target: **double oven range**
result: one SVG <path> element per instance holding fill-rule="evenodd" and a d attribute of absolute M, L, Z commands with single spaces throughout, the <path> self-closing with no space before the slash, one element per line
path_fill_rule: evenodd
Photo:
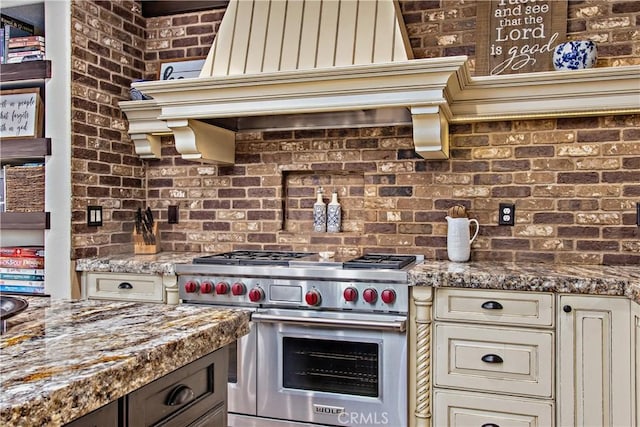
<path fill-rule="evenodd" d="M 229 427 L 262 427 L 323 425 L 344 426 L 361 426 L 378 425 L 403 426 L 407 424 L 407 346 L 406 327 L 409 296 L 407 270 L 424 258 L 415 255 L 370 254 L 350 260 L 324 259 L 317 254 L 304 252 L 235 251 L 196 258 L 189 264 L 176 265 L 182 303 L 204 304 L 252 310 L 251 332 L 239 340 L 231 350 L 228 389 Z"/>

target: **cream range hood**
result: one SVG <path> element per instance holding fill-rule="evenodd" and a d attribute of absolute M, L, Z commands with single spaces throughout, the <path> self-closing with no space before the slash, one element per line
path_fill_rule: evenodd
<path fill-rule="evenodd" d="M 234 164 L 235 132 L 251 131 L 412 125 L 416 153 L 427 159 L 445 159 L 449 157 L 449 123 L 607 114 L 626 114 L 640 111 L 640 66 L 616 67 L 566 72 L 550 72 L 471 78 L 467 58 L 463 56 L 413 60 L 398 5 L 394 0 L 231 0 L 199 78 L 136 83 L 132 86 L 154 99 L 119 102 L 129 121 L 129 133 L 141 158 L 160 158 L 160 135 L 173 134 L 178 152 L 186 159 L 225 164 Z"/>

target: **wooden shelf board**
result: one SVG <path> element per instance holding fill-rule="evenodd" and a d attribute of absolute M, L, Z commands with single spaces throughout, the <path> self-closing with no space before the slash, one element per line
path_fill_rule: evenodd
<path fill-rule="evenodd" d="M 12 64 L 4 64 L 0 65 L 0 83 L 18 82 L 22 84 L 28 83 L 29 80 L 43 80 L 51 77 L 51 60 L 43 60 L 41 61 L 30 61 L 22 63 Z"/>
<path fill-rule="evenodd" d="M 50 228 L 50 212 L 0 212 L 0 229 L 11 230 L 44 230 Z"/>
<path fill-rule="evenodd" d="M 51 155 L 51 138 L 20 138 L 4 139 L 0 138 L 0 162 L 2 163 L 25 162 L 37 160 L 43 160 L 45 156 Z"/>

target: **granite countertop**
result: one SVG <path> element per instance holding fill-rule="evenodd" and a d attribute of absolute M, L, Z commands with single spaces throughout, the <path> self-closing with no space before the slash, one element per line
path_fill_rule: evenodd
<path fill-rule="evenodd" d="M 224 310 L 207 306 L 183 305 L 176 306 L 127 302 L 83 301 L 52 301 L 43 297 L 25 297 L 30 303 L 28 310 L 8 319 L 8 331 L 0 337 L 0 426 L 58 426 L 94 410 L 245 335 L 249 330 L 249 313 L 241 310 Z"/>
<path fill-rule="evenodd" d="M 454 287 L 505 290 L 538 291 L 619 296 L 626 296 L 640 304 L 640 266 L 565 265 L 553 264 L 531 263 L 471 262 L 467 263 L 427 260 L 411 269 L 409 273 L 410 286 Z M 175 274 L 175 264 L 191 262 L 193 258 L 204 255 L 198 252 L 163 252 L 155 255 L 121 255 L 110 257 L 77 260 L 77 271 L 102 271 L 111 272 Z"/>
<path fill-rule="evenodd" d="M 125 254 L 93 258 L 84 258 L 76 260 L 76 271 L 101 272 L 124 273 L 156 274 L 165 275 L 175 275 L 175 264 L 184 263 L 191 263 L 193 259 L 204 254 L 200 252 L 161 252 L 157 254 L 145 255 Z"/>
<path fill-rule="evenodd" d="M 409 273 L 410 286 L 454 287 L 483 289 L 529 291 L 587 294 L 617 296 L 625 296 L 640 304 L 640 266 L 567 265 L 537 264 L 523 264 L 492 262 L 479 262 L 459 263 L 444 261 L 427 261 L 414 267 Z"/>

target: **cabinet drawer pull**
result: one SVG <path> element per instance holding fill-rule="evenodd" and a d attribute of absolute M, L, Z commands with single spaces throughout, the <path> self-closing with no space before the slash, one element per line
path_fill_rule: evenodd
<path fill-rule="evenodd" d="M 118 285 L 118 289 L 133 289 L 133 286 L 128 282 L 123 282 Z"/>
<path fill-rule="evenodd" d="M 180 384 L 173 389 L 168 396 L 166 406 L 176 406 L 181 405 L 193 399 L 194 397 L 194 393 L 192 389 L 186 385 Z"/>
<path fill-rule="evenodd" d="M 500 427 L 499 425 L 492 423 L 486 423 L 481 426 L 482 427 Z"/>
<path fill-rule="evenodd" d="M 493 310 L 499 310 L 503 309 L 503 305 L 496 301 L 486 301 L 480 306 L 484 309 Z"/>
<path fill-rule="evenodd" d="M 489 363 L 503 363 L 503 359 L 499 356 L 494 354 L 487 354 L 483 356 L 482 356 L 481 360 L 484 362 Z"/>

